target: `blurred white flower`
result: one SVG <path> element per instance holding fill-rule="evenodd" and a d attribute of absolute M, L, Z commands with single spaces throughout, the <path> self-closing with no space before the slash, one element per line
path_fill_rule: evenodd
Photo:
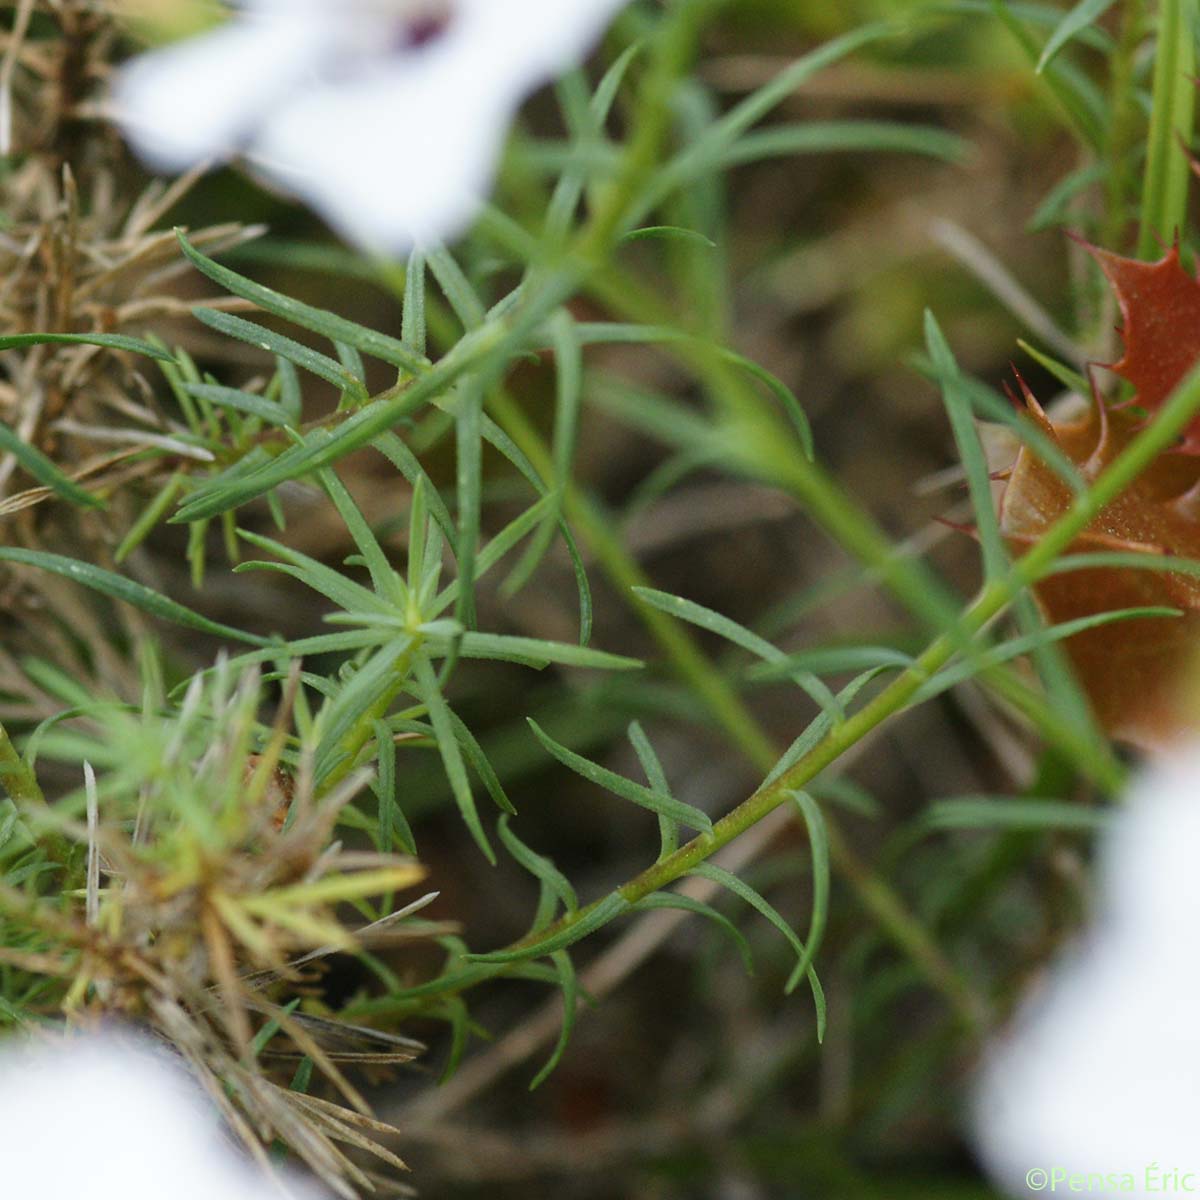
<path fill-rule="evenodd" d="M 117 116 L 134 146 L 155 169 L 179 170 L 206 159 L 241 155 L 270 180 L 311 202 L 340 232 L 370 249 L 395 253 L 461 232 L 485 198 L 508 124 L 525 95 L 577 62 L 626 0 L 245 0 L 238 15 L 212 33 L 142 56 L 120 73 L 114 92 Z"/>
<path fill-rule="evenodd" d="M 1192 1190 L 1200 1190 L 1200 911 L 1200 749 L 1161 764 L 1135 786 L 1105 843 L 1099 874 L 1101 909 L 1091 930 L 1018 1015 L 1009 1036 L 994 1049 L 981 1074 L 974 1115 L 975 1138 L 987 1168 L 1011 1195 L 1030 1196 L 1027 1173 L 1038 1169 L 1119 1176 L 1114 1194 L 1147 1196 L 1168 1191 L 1169 1171 L 1192 1172 Z"/>
<path fill-rule="evenodd" d="M 175 1057 L 157 1043 L 125 1032 L 108 1031 L 43 1042 L 14 1038 L 0 1043 L 0 1178 L 6 1196 L 59 1200 L 276 1200 L 318 1200 L 326 1194 L 310 1185 L 267 1175 L 246 1159 L 223 1133 L 216 1110 L 198 1084 Z"/>

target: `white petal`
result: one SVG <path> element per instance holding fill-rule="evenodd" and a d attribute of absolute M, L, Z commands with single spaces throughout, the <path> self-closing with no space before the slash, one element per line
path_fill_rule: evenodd
<path fill-rule="evenodd" d="M 221 1131 L 216 1112 L 199 1085 L 175 1058 L 155 1043 L 132 1034 L 111 1032 L 75 1036 L 50 1044 L 13 1038 L 0 1043 L 0 1135 L 4 1195 L 15 1197 L 85 1197 L 89 1200 L 260 1200 L 320 1200 L 321 1193 L 305 1184 L 268 1178 L 234 1150 Z"/>
<path fill-rule="evenodd" d="M 307 198 L 343 235 L 375 251 L 401 253 L 412 246 L 454 236 L 474 217 L 486 193 L 500 146 L 517 100 L 499 92 L 478 71 L 446 71 L 433 55 L 413 68 L 352 86 L 318 89 L 279 112 L 265 125 L 250 157 L 281 185 Z"/>
<path fill-rule="evenodd" d="M 1200 990 L 1200 961 L 1194 937 L 1200 914 L 1200 751 L 1155 769 L 1134 788 L 1105 845 L 1099 880 L 1102 890 L 1101 913 L 1091 933 L 1055 970 L 1040 993 L 1019 1013 L 1007 1038 L 993 1048 L 981 1076 L 974 1119 L 977 1144 L 990 1171 L 1013 1196 L 1028 1196 L 1025 1174 L 1035 1168 L 1134 1175 L 1135 1196 L 1161 1193 L 1145 1175 L 1148 1164 L 1200 1170 L 1200 1024 L 1195 1007 Z"/>
<path fill-rule="evenodd" d="M 531 89 L 559 74 L 582 59 L 618 11 L 626 7 L 630 0 L 508 0 L 504 4 L 491 0 L 457 0 L 458 18 L 472 38 L 491 48 L 495 69 L 511 72 L 524 89 Z"/>
<path fill-rule="evenodd" d="M 119 122 L 138 153 L 158 169 L 177 170 L 209 157 L 227 157 L 234 153 L 270 107 L 299 85 L 321 53 L 328 31 L 326 22 L 305 12 L 288 13 L 269 3 L 262 12 L 251 12 L 213 32 L 137 58 L 118 75 L 113 97 Z"/>
<path fill-rule="evenodd" d="M 427 46 L 395 58 L 358 81 L 310 89 L 268 117 L 251 152 L 252 160 L 283 186 L 307 198 L 345 236 L 378 252 L 403 253 L 414 245 L 450 238 L 470 223 L 485 198 L 508 124 L 527 92 L 578 59 L 624 0 L 515 0 L 501 5 L 492 0 L 459 0 L 446 31 Z"/>

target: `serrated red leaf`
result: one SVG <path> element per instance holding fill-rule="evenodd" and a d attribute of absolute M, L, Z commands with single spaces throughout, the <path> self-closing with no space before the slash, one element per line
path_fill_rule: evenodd
<path fill-rule="evenodd" d="M 1122 315 L 1123 357 L 1110 367 L 1134 386 L 1137 405 L 1152 413 L 1157 411 L 1200 356 L 1200 283 L 1182 268 L 1177 246 L 1156 263 L 1144 263 L 1088 246 L 1113 287 Z M 1200 454 L 1200 417 L 1185 431 L 1183 451 Z"/>
<path fill-rule="evenodd" d="M 1129 607 L 1168 606 L 1184 612 L 1180 618 L 1140 619 L 1102 626 L 1066 640 L 1065 646 L 1101 724 L 1113 737 L 1155 752 L 1200 731 L 1200 715 L 1183 690 L 1200 665 L 1200 580 L 1186 574 L 1122 568 L 1096 568 L 1053 576 L 1036 585 L 1035 596 L 1048 622 L 1055 624 Z M 1137 408 L 1153 414 L 1200 357 L 1200 283 L 1184 271 L 1174 248 L 1157 263 L 1140 263 L 1089 246 L 1113 286 L 1123 315 L 1124 355 L 1110 368 L 1132 383 L 1137 393 L 1129 404 L 1108 406 L 1097 394 L 1081 419 L 1052 421 L 1017 376 L 1028 412 L 1088 479 L 1093 481 L 1133 438 L 1145 420 Z M 1072 553 L 1117 549 L 1200 560 L 1200 418 L 1188 430 L 1180 446 L 1164 453 L 1120 496 L 1108 505 L 1071 547 Z M 1071 490 L 1027 447 L 1019 449 L 1000 502 L 1000 528 L 1016 549 L 1034 543 L 1072 504 Z"/>

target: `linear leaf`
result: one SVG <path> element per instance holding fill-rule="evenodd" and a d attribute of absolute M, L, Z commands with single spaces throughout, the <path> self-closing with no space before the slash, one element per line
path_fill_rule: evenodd
<path fill-rule="evenodd" d="M 187 384 L 186 391 L 192 396 L 202 398 L 219 407 L 232 409 L 261 419 L 275 426 L 291 425 L 293 419 L 282 406 L 261 396 L 238 389 L 212 384 Z"/>
<path fill-rule="evenodd" d="M 318 783 L 323 782 L 338 763 L 348 736 L 361 721 L 372 721 L 371 713 L 386 697 L 395 693 L 397 672 L 404 669 L 404 661 L 412 646 L 412 637 L 404 636 L 385 643 L 338 689 L 332 701 L 321 710 L 320 721 L 321 736 L 315 754 L 315 776 Z"/>
<path fill-rule="evenodd" d="M 944 402 L 967 481 L 978 534 L 983 554 L 985 578 L 994 580 L 1008 568 L 1009 557 L 1001 532 L 995 505 L 992 498 L 990 474 L 983 448 L 976 428 L 969 398 L 962 387 L 957 362 L 932 312 L 927 309 L 925 313 L 925 341 L 930 358 L 938 374 Z"/>
<path fill-rule="evenodd" d="M 578 980 L 571 960 L 565 950 L 552 952 L 551 957 L 556 969 L 563 1002 L 563 1018 L 559 1037 L 549 1059 L 529 1084 L 531 1092 L 539 1087 L 558 1065 L 565 1051 L 574 1027 L 578 1002 Z"/>
<path fill-rule="evenodd" d="M 465 657 L 536 661 L 605 670 L 638 670 L 643 668 L 643 663 L 636 659 L 570 643 L 553 642 L 548 640 L 473 631 L 468 631 L 462 635 L 460 653 Z"/>
<path fill-rule="evenodd" d="M 940 800 L 929 805 L 921 819 L 923 825 L 934 829 L 1015 830 L 1029 831 L 1061 830 L 1100 831 L 1110 824 L 1113 814 L 1110 809 L 1087 807 L 1077 803 L 1001 796 L 966 796 Z"/>
<path fill-rule="evenodd" d="M 379 845 L 382 852 L 391 854 L 397 839 L 408 854 L 416 855 L 417 851 L 414 837 L 409 823 L 398 798 L 396 783 L 396 745 L 390 729 L 384 721 L 376 720 L 373 724 L 376 746 L 377 778 L 373 786 L 378 802 L 379 828 Z"/>
<path fill-rule="evenodd" d="M 658 814 L 663 815 L 691 829 L 706 833 L 712 831 L 711 819 L 700 810 L 639 784 L 574 753 L 547 735 L 534 720 L 526 719 L 535 736 L 545 749 L 562 764 L 589 781 L 619 797 Z"/>
<path fill-rule="evenodd" d="M 1040 74 L 1059 51 L 1081 32 L 1096 21 L 1111 7 L 1115 0 L 1080 0 L 1077 4 L 1066 13 L 1047 41 L 1037 62 L 1036 71 Z"/>
<path fill-rule="evenodd" d="M 754 965 L 752 951 L 745 937 L 729 919 L 707 903 L 681 893 L 665 892 L 656 892 L 636 902 L 632 907 L 636 911 L 671 909 L 683 911 L 706 918 L 719 927 L 730 939 L 739 951 L 747 975 L 754 975 Z"/>
<path fill-rule="evenodd" d="M 630 911 L 632 906 L 620 893 L 615 891 L 586 910 L 581 910 L 583 914 L 555 933 L 516 949 L 487 953 L 466 955 L 466 961 L 476 964 L 503 964 L 542 957 L 571 945 L 594 932 L 612 920 Z"/>
<path fill-rule="evenodd" d="M 819 1042 L 823 1041 L 825 1028 L 825 1008 L 823 996 L 804 943 L 780 913 L 757 891 L 736 875 L 712 863 L 703 863 L 688 873 L 708 879 L 736 895 L 752 907 L 783 935 L 796 954 L 799 966 L 803 966 L 812 988 L 817 1014 L 817 1036 Z"/>
<path fill-rule="evenodd" d="M 1046 643 L 1063 640 L 1081 632 L 1108 624 L 1128 620 L 1158 618 L 1177 618 L 1183 615 L 1180 610 L 1162 606 L 1148 606 L 1122 609 L 1075 619 L 1046 627 L 1033 633 L 1014 638 L 983 650 L 966 662 L 957 662 L 941 671 L 919 687 L 910 702 L 915 705 L 924 702 L 992 666 L 996 666 L 1027 653 Z"/>
<path fill-rule="evenodd" d="M 496 856 L 481 823 L 447 703 L 442 695 L 430 661 L 424 654 L 416 654 L 413 662 L 415 678 L 422 700 L 426 706 L 449 783 L 465 824 L 490 864 L 496 865 Z"/>
<path fill-rule="evenodd" d="M 574 888 L 550 858 L 534 851 L 518 838 L 511 828 L 509 815 L 500 816 L 498 823 L 498 832 L 502 842 L 516 861 L 550 890 L 559 900 L 568 914 L 578 910 L 578 901 Z"/>
<path fill-rule="evenodd" d="M 345 369 L 341 363 L 286 336 L 232 314 L 203 307 L 195 307 L 192 311 L 194 316 L 204 324 L 220 333 L 249 344 L 282 358 L 330 383 L 341 391 L 359 400 L 366 400 L 364 385 Z"/>
<path fill-rule="evenodd" d="M 819 806 L 806 791 L 794 791 L 791 797 L 801 812 L 807 828 L 812 864 L 813 897 L 809 931 L 806 940 L 806 952 L 795 968 L 787 984 L 787 992 L 793 990 L 804 973 L 808 971 L 822 942 L 827 921 L 830 886 L 830 865 L 827 828 Z"/>
<path fill-rule="evenodd" d="M 731 619 L 706 607 L 672 594 L 645 587 L 633 587 L 634 593 L 647 604 L 679 619 L 714 633 L 768 662 L 779 663 L 786 658 L 784 652 Z M 823 711 L 827 712 L 836 720 L 842 719 L 842 709 L 835 695 L 821 679 L 810 671 L 797 670 L 788 677 L 806 692 Z"/>
<path fill-rule="evenodd" d="M 208 619 L 144 585 L 91 564 L 55 554 L 12 547 L 0 547 L 0 560 L 43 569 L 72 580 L 95 591 L 124 602 L 161 619 L 214 635 L 262 646 L 269 645 L 269 640 Z"/>
<path fill-rule="evenodd" d="M 206 276 L 230 292 L 292 323 L 324 336 L 335 342 L 340 341 L 374 357 L 415 374 L 429 367 L 428 360 L 403 342 L 293 299 L 255 282 L 215 262 L 194 247 L 181 230 L 175 230 L 184 254 Z"/>
<path fill-rule="evenodd" d="M 961 162 L 970 145 L 959 136 L 938 128 L 898 122 L 858 120 L 831 120 L 779 125 L 747 134 L 726 150 L 719 161 L 722 167 L 746 164 L 770 158 L 810 153 L 851 152 L 895 152 L 925 155 L 953 163 Z"/>
<path fill-rule="evenodd" d="M 652 790 L 668 795 L 673 794 L 658 756 L 640 724 L 635 720 L 629 724 L 627 733 Z M 677 824 L 669 818 L 660 814 L 660 845 L 659 862 L 674 853 L 679 844 L 679 833 Z"/>
<path fill-rule="evenodd" d="M 104 502 L 80 486 L 59 469 L 52 461 L 33 445 L 23 440 L 6 424 L 0 421 L 0 451 L 13 454 L 20 466 L 39 483 L 70 502 L 85 507 L 104 507 Z"/>
<path fill-rule="evenodd" d="M 305 583 L 308 587 L 331 600 L 345 611 L 377 612 L 382 616 L 391 614 L 394 610 L 386 601 L 367 588 L 321 562 L 271 538 L 245 530 L 238 530 L 239 536 L 245 541 L 284 560 L 282 564 L 244 562 L 235 567 L 236 571 L 273 567 L 277 569 L 284 564 L 291 568 L 287 573 Z"/>
<path fill-rule="evenodd" d="M 173 355 L 162 347 L 143 339 L 119 334 L 88 333 L 82 334 L 58 333 L 27 333 L 0 336 L 0 351 L 28 346 L 47 344 L 89 345 L 112 349 L 128 350 L 161 361 L 171 363 L 175 361 Z"/>

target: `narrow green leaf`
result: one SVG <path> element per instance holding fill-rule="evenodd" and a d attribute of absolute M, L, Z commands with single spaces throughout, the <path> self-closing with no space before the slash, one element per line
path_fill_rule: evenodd
<path fill-rule="evenodd" d="M 303 409 L 302 394 L 298 373 L 292 363 L 280 356 L 276 356 L 276 366 L 279 383 L 279 404 L 287 416 L 289 423 L 298 427 L 301 421 Z"/>
<path fill-rule="evenodd" d="M 1091 392 L 1089 385 L 1082 375 L 1032 345 L 1024 339 L 1018 338 L 1017 343 L 1025 352 L 1059 381 L 1064 386 L 1077 395 L 1087 397 Z"/>
<path fill-rule="evenodd" d="M 1106 162 L 1090 162 L 1065 176 L 1050 190 L 1031 216 L 1026 226 L 1027 231 L 1031 233 L 1043 232 L 1053 227 L 1069 223 L 1072 219 L 1070 206 L 1072 201 L 1087 188 L 1103 180 L 1109 168 Z"/>
<path fill-rule="evenodd" d="M 887 646 L 855 645 L 851 646 L 818 648 L 788 655 L 777 662 L 766 662 L 751 666 L 746 673 L 747 677 L 756 680 L 771 680 L 789 677 L 796 670 L 807 670 L 819 675 L 858 671 L 879 667 L 907 668 L 914 662 L 912 656 Z"/>
<path fill-rule="evenodd" d="M 762 786 L 767 786 L 780 777 L 816 745 L 833 726 L 833 719 L 830 713 L 823 711 L 816 716 L 799 736 L 791 744 L 768 774 Z M 863 688 L 892 667 L 876 667 L 862 673 L 849 682 L 838 694 L 838 702 L 845 709 Z"/>
<path fill-rule="evenodd" d="M 649 588 L 634 587 L 633 592 L 647 604 L 679 619 L 714 633 L 768 662 L 779 663 L 786 659 L 784 652 L 729 618 L 696 603 L 674 595 Z M 820 708 L 836 720 L 841 720 L 844 715 L 836 696 L 822 680 L 810 671 L 798 670 L 787 676 L 814 700 Z"/>
<path fill-rule="evenodd" d="M 478 555 L 476 562 L 476 580 L 480 579 L 490 570 L 528 534 L 540 525 L 543 518 L 553 505 L 553 498 L 548 492 L 508 524 L 490 540 Z M 455 580 L 449 584 L 437 598 L 432 608 L 436 612 L 442 612 L 457 596 L 459 581 Z"/>
<path fill-rule="evenodd" d="M 429 364 L 423 355 L 401 341 L 295 300 L 254 282 L 205 256 L 193 246 L 180 229 L 176 233 L 184 254 L 202 273 L 228 291 L 294 324 L 326 337 L 335 342 L 339 341 L 413 374 L 429 368 Z"/>
<path fill-rule="evenodd" d="M 406 600 L 403 584 L 358 506 L 341 480 L 332 468 L 323 468 L 317 476 L 333 503 L 367 566 L 376 595 L 382 600 L 401 608 Z"/>
<path fill-rule="evenodd" d="M 497 829 L 501 840 L 516 862 L 548 888 L 560 902 L 566 912 L 572 914 L 578 910 L 578 900 L 574 889 L 567 879 L 549 858 L 534 851 L 518 838 L 511 828 L 509 814 L 499 817 Z"/>
<path fill-rule="evenodd" d="M 424 654 L 415 654 L 413 661 L 415 679 L 421 698 L 427 709 L 450 786 L 464 821 L 480 849 L 490 864 L 496 865 L 496 856 L 481 823 L 447 703 L 442 695 L 430 661 Z"/>
<path fill-rule="evenodd" d="M 1007 831 L 1077 830 L 1087 832 L 1101 831 L 1109 826 L 1113 817 L 1112 809 L 1085 806 L 1078 803 L 1002 796 L 966 796 L 940 800 L 929 805 L 920 819 L 923 825 L 935 829 Z"/>
<path fill-rule="evenodd" d="M 481 744 L 466 724 L 452 709 L 447 709 L 448 713 L 463 752 L 466 756 L 469 764 L 483 783 L 490 796 L 503 813 L 511 816 L 516 814 L 516 809 L 509 798 L 496 771 L 487 757 Z"/>
<path fill-rule="evenodd" d="M 897 25 L 878 23 L 864 26 L 832 40 L 803 56 L 737 104 L 702 135 L 680 152 L 660 173 L 660 180 L 646 200 L 646 208 L 653 208 L 666 193 L 690 179 L 705 173 L 753 126 L 815 74 L 869 44 L 894 36 L 900 30 Z"/>
<path fill-rule="evenodd" d="M 0 351 L 15 348 L 46 344 L 91 345 L 104 348 L 126 350 L 167 363 L 174 363 L 174 356 L 162 347 L 144 339 L 118 334 L 89 333 L 85 334 L 55 333 L 26 333 L 0 336 Z"/>
<path fill-rule="evenodd" d="M 648 911 L 666 909 L 673 909 L 704 917 L 721 929 L 730 939 L 739 951 L 746 974 L 752 976 L 754 972 L 754 963 L 751 949 L 745 937 L 730 920 L 707 903 L 681 893 L 667 892 L 656 892 L 636 902 L 633 906 L 634 911 Z"/>
<path fill-rule="evenodd" d="M 969 397 L 977 413 L 985 419 L 1006 425 L 1024 445 L 1052 470 L 1077 495 L 1083 494 L 1088 486 L 1077 467 L 1055 441 L 1022 411 L 1014 410 L 1013 405 L 980 381 L 960 372 L 959 383 Z M 925 356 L 913 355 L 907 360 L 917 371 L 933 382 L 939 382 L 939 373 Z"/>
<path fill-rule="evenodd" d="M 417 852 L 415 840 L 409 823 L 398 798 L 396 783 L 396 748 L 392 732 L 384 721 L 376 720 L 373 724 L 376 747 L 377 778 L 373 786 L 378 803 L 379 829 L 379 847 L 384 854 L 393 852 L 397 839 L 407 853 L 415 856 Z"/>
<path fill-rule="evenodd" d="M 757 891 L 734 874 L 710 862 L 701 864 L 688 873 L 708 879 L 731 892 L 753 908 L 781 933 L 796 954 L 798 962 L 797 971 L 802 965 L 812 988 L 817 1014 L 817 1032 L 818 1042 L 823 1042 L 826 1016 L 823 994 L 804 943 L 780 913 Z"/>
<path fill-rule="evenodd" d="M 1094 151 L 1103 152 L 1105 148 L 1106 107 L 1102 96 L 1091 80 L 1076 70 L 1066 60 L 1053 60 L 1047 63 L 1040 77 L 1060 106 L 1073 132 L 1080 136 Z M 1023 25 L 1021 15 L 1005 0 L 990 0 L 990 11 L 1010 32 L 1032 64 L 1036 65 L 1042 55 L 1036 40 Z"/>
<path fill-rule="evenodd" d="M 192 311 L 194 316 L 204 324 L 220 333 L 278 356 L 332 384 L 342 392 L 361 401 L 366 401 L 365 387 L 337 361 L 281 334 L 232 314 L 197 306 Z"/>
<path fill-rule="evenodd" d="M 556 384 L 554 429 L 551 455 L 554 472 L 552 495 L 554 499 L 553 508 L 505 585 L 506 595 L 513 596 L 532 575 L 551 543 L 557 525 L 563 520 L 562 505 L 567 490 L 571 483 L 572 467 L 576 447 L 579 413 L 582 396 L 582 347 L 573 318 L 566 309 L 560 309 L 550 321 L 551 338 L 555 359 Z"/>
<path fill-rule="evenodd" d="M 719 160 L 719 165 L 726 168 L 768 159 L 810 153 L 863 152 L 891 152 L 924 155 L 952 163 L 961 162 L 966 156 L 970 144 L 958 136 L 943 129 L 897 122 L 858 120 L 830 120 L 777 125 L 745 135 L 727 149 Z"/>
<path fill-rule="evenodd" d="M 792 991 L 814 960 L 822 942 L 827 921 L 830 886 L 830 866 L 827 828 L 819 806 L 806 791 L 793 791 L 792 798 L 802 815 L 807 829 L 811 855 L 813 896 L 809 932 L 805 940 L 806 952 L 794 969 L 786 989 Z"/>
<path fill-rule="evenodd" d="M 405 671 L 413 639 L 407 635 L 387 642 L 362 664 L 337 691 L 332 701 L 323 707 L 319 717 L 321 733 L 315 756 L 314 776 L 318 785 L 323 783 L 340 763 L 356 728 L 366 722 L 369 727 L 378 718 L 387 698 L 397 693 L 397 674 Z M 356 752 L 360 744 L 349 745 L 350 752 Z"/>
<path fill-rule="evenodd" d="M 1200 579 L 1200 560 L 1145 552 L 1123 551 L 1098 551 L 1062 556 L 1051 563 L 1039 578 L 1049 575 L 1103 567 L 1130 568 L 1155 572 L 1174 573 Z"/>
<path fill-rule="evenodd" d="M 141 584 L 88 563 L 49 553 L 13 547 L 0 547 L 0 560 L 43 569 L 72 580 L 100 593 L 129 604 L 155 617 L 213 635 L 262 646 L 269 644 L 269 640 L 208 619 Z"/>
<path fill-rule="evenodd" d="M 565 948 L 588 936 L 612 920 L 630 911 L 632 907 L 619 892 L 613 892 L 600 901 L 581 911 L 581 915 L 554 934 L 516 949 L 489 953 L 466 955 L 466 961 L 475 964 L 504 964 L 543 957 Z"/>
<path fill-rule="evenodd" d="M 1113 4 L 1116 0 L 1080 0 L 1064 16 L 1047 41 L 1037 62 L 1036 71 L 1040 75 L 1058 52 L 1079 34 L 1084 29 L 1096 22 Z"/>
<path fill-rule="evenodd" d="M 262 568 L 280 569 L 285 565 L 292 569 L 285 571 L 346 611 L 378 612 L 382 617 L 391 614 L 394 610 L 384 599 L 342 573 L 274 539 L 245 530 L 238 530 L 239 536 L 245 541 L 282 559 L 282 564 L 242 562 L 234 570 L 238 572 Z"/>
<path fill-rule="evenodd" d="M 267 492 L 285 482 L 316 470 L 373 441 L 408 415 L 448 389 L 462 372 L 472 364 L 474 355 L 463 350 L 460 342 L 457 356 L 452 352 L 435 367 L 398 393 L 387 393 L 343 419 L 335 432 L 322 430 L 306 435 L 303 443 L 293 447 L 247 475 L 235 477 L 227 473 L 197 490 L 172 518 L 173 522 L 188 522 L 216 515 Z"/>
<path fill-rule="evenodd" d="M 186 476 L 176 471 L 159 491 L 151 502 L 144 508 L 119 544 L 114 553 L 114 560 L 117 565 L 121 564 L 136 547 L 140 545 L 164 516 L 184 482 Z"/>
<path fill-rule="evenodd" d="M 712 823 L 706 814 L 691 806 L 675 800 L 670 796 L 640 785 L 571 751 L 547 735 L 534 720 L 528 718 L 528 724 L 543 748 L 567 768 L 614 795 L 675 821 L 691 829 L 705 833 L 712 831 Z"/>
<path fill-rule="evenodd" d="M 1193 131 L 1196 87 L 1195 25 L 1197 18 L 1196 0 L 1160 0 L 1159 25 L 1154 61 L 1153 95 L 1142 196 L 1137 254 L 1143 260 L 1158 256 L 1159 247 L 1182 235 L 1186 223 L 1188 190 L 1191 174 L 1189 147 Z"/>
<path fill-rule="evenodd" d="M 657 754 L 639 722 L 635 720 L 628 727 L 627 733 L 652 790 L 667 795 L 673 794 Z M 660 832 L 660 851 L 658 861 L 665 859 L 675 852 L 679 844 L 679 832 L 677 824 L 669 818 L 660 814 L 659 818 Z"/>
<path fill-rule="evenodd" d="M 570 559 L 575 577 L 580 609 L 580 645 L 586 646 L 590 640 L 592 626 L 593 610 L 589 580 L 579 547 L 566 521 L 559 519 L 559 530 Z M 549 494 L 549 490 L 525 455 L 506 433 L 485 413 L 483 417 L 482 430 L 484 439 L 496 448 L 521 473 L 540 498 Z"/>
<path fill-rule="evenodd" d="M 427 342 L 426 293 L 425 288 L 426 272 L 424 255 L 418 248 L 411 252 L 406 266 L 402 318 L 402 341 L 422 362 L 426 356 Z"/>
<path fill-rule="evenodd" d="M 456 421 L 456 484 L 459 509 L 457 559 L 460 586 L 456 600 L 455 616 L 466 629 L 476 625 L 475 600 L 475 562 L 480 536 L 482 481 L 482 412 L 484 400 L 482 380 L 474 375 L 461 387 Z"/>
<path fill-rule="evenodd" d="M 645 240 L 675 240 L 697 245 L 707 249 L 716 248 L 716 242 L 696 230 L 672 225 L 643 226 L 629 231 L 622 236 L 621 241 L 627 243 Z"/>
<path fill-rule="evenodd" d="M 285 426 L 293 423 L 293 419 L 283 406 L 258 395 L 233 388 L 210 384 L 190 384 L 185 387 L 189 395 L 205 399 L 218 407 L 231 409 L 263 420 L 274 426 Z"/>
<path fill-rule="evenodd" d="M 484 323 L 487 314 L 483 304 L 455 259 L 444 246 L 440 245 L 426 251 L 426 261 L 437 282 L 465 329 L 469 330 L 476 329 Z"/>
<path fill-rule="evenodd" d="M 1123 609 L 1088 616 L 1049 626 L 1035 632 L 1012 639 L 986 649 L 965 662 L 957 662 L 939 672 L 917 689 L 910 703 L 914 705 L 924 702 L 992 666 L 996 666 L 1027 653 L 1048 642 L 1060 641 L 1082 632 L 1108 624 L 1127 620 L 1161 618 L 1177 618 L 1183 615 L 1180 610 L 1162 606 L 1148 606 Z"/>
<path fill-rule="evenodd" d="M 606 670 L 638 670 L 644 667 L 639 660 L 574 644 L 555 642 L 542 639 L 469 631 L 462 635 L 460 653 L 465 657 L 510 660 L 534 661 Z"/>
<path fill-rule="evenodd" d="M 971 409 L 970 401 L 963 388 L 956 360 L 932 312 L 926 309 L 924 321 L 926 347 L 939 377 L 944 403 L 967 480 L 978 535 L 982 549 L 985 579 L 996 579 L 1008 569 L 1009 558 L 992 495 L 990 473 Z"/>
<path fill-rule="evenodd" d="M 563 1018 L 559 1037 L 549 1059 L 529 1084 L 530 1091 L 536 1090 L 556 1068 L 562 1058 L 574 1027 L 578 1003 L 578 981 L 571 959 L 563 949 L 552 953 L 551 957 L 557 972 L 563 1003 Z"/>
<path fill-rule="evenodd" d="M 426 474 L 415 454 L 397 434 L 388 432 L 375 439 L 372 447 L 390 461 L 403 476 L 410 486 L 415 489 L 419 481 L 424 480 L 425 494 L 424 500 L 433 518 L 438 524 L 452 551 L 456 553 L 456 531 L 454 521 L 439 491 Z"/>
<path fill-rule="evenodd" d="M 84 489 L 59 469 L 53 462 L 34 446 L 20 438 L 7 424 L 0 422 L 0 453 L 12 453 L 23 469 L 40 484 L 48 488 L 69 502 L 85 507 L 104 507 L 104 502 Z"/>

